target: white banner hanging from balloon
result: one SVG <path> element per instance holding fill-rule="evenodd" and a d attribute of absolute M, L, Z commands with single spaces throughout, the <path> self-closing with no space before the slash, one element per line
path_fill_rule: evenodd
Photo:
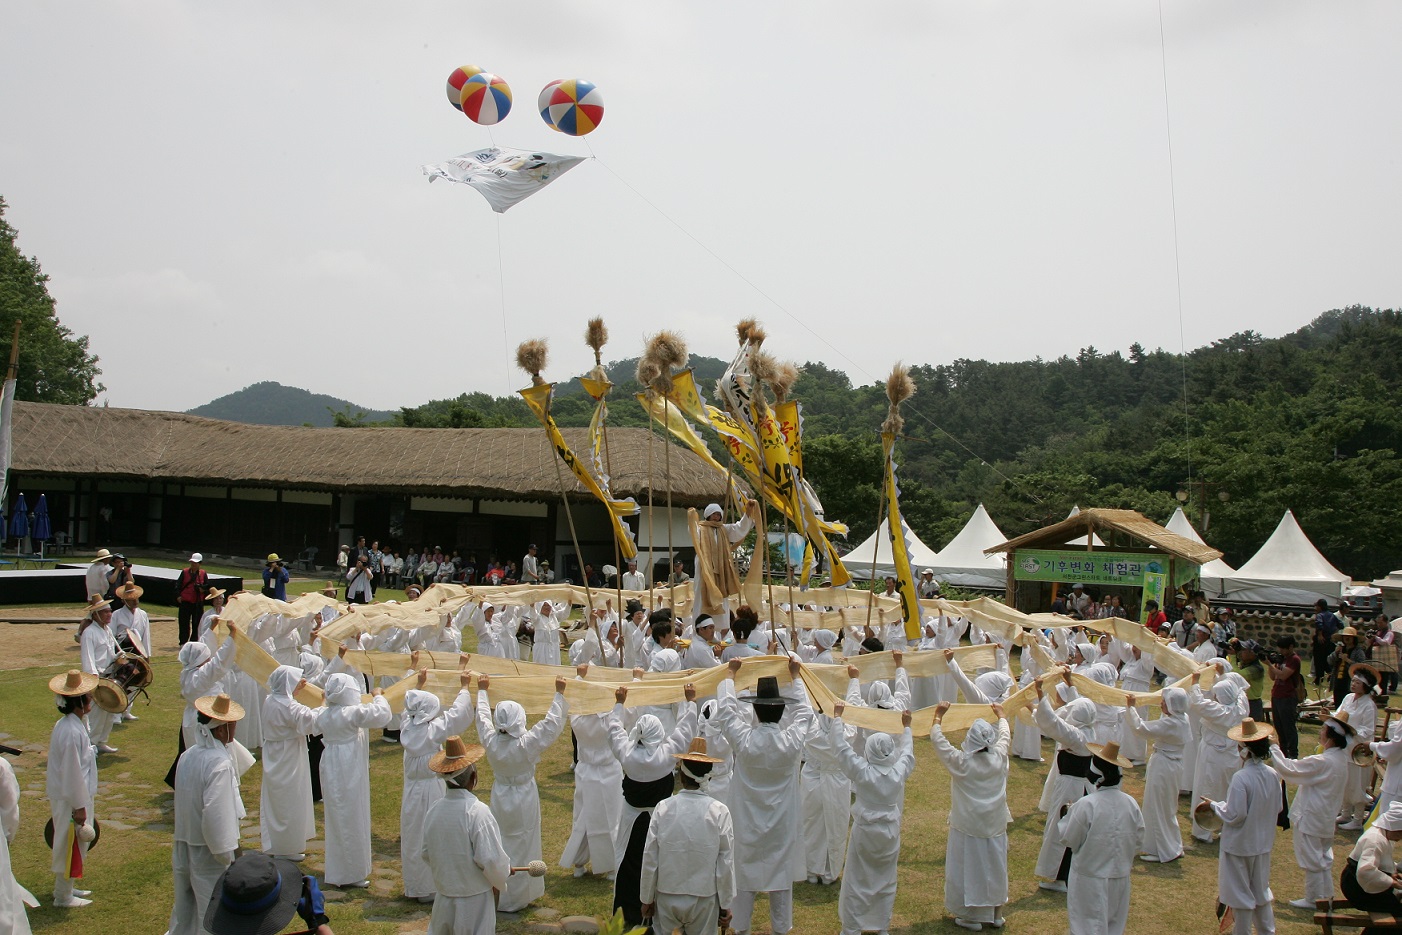
<path fill-rule="evenodd" d="M 431 182 L 439 178 L 472 186 L 486 199 L 496 213 L 502 213 L 539 191 L 567 171 L 583 161 L 584 157 L 525 151 L 495 147 L 464 154 L 441 163 L 423 166 L 422 170 Z"/>

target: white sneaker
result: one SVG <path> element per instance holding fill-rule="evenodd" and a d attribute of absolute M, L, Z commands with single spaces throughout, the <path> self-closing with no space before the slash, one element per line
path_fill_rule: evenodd
<path fill-rule="evenodd" d="M 1005 926 L 1006 922 L 1004 918 L 998 915 L 990 924 L 995 928 L 1002 928 Z"/>
<path fill-rule="evenodd" d="M 585 866 L 581 865 L 578 865 L 573 868 L 573 876 L 576 878 L 581 878 L 585 876 L 587 871 Z"/>
<path fill-rule="evenodd" d="M 981 931 L 983 927 L 980 922 L 967 920 L 955 917 L 954 922 L 958 927 L 973 931 Z"/>
<path fill-rule="evenodd" d="M 71 896 L 61 900 L 56 898 L 53 905 L 58 908 L 79 908 L 91 905 L 92 900 L 75 896 Z"/>
<path fill-rule="evenodd" d="M 1358 830 L 1363 827 L 1362 822 L 1357 819 L 1351 819 L 1350 821 L 1338 826 L 1338 830 Z"/>
<path fill-rule="evenodd" d="M 1289 901 L 1289 905 L 1296 908 L 1311 910 L 1315 909 L 1315 900 L 1303 897 L 1301 898 Z"/>
<path fill-rule="evenodd" d="M 81 898 L 89 897 L 93 894 L 91 890 L 74 888 L 71 895 Z"/>
<path fill-rule="evenodd" d="M 119 752 L 119 749 L 105 743 L 96 744 L 96 749 L 98 753 L 107 754 L 115 754 Z"/>
<path fill-rule="evenodd" d="M 1155 863 L 1161 862 L 1159 856 L 1156 854 L 1146 854 L 1148 853 L 1139 855 L 1139 859 L 1146 862 Z"/>
<path fill-rule="evenodd" d="M 1067 893 L 1067 883 L 1059 881 L 1042 881 L 1038 883 L 1039 888 L 1045 890 L 1053 892 L 1063 893 Z"/>
<path fill-rule="evenodd" d="M 122 717 L 122 721 L 138 721 L 139 717 L 133 714 L 129 712 L 123 712 Z"/>

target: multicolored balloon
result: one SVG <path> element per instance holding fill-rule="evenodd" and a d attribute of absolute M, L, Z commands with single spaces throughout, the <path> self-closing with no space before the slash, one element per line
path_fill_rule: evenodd
<path fill-rule="evenodd" d="M 549 83 L 543 88 L 538 97 L 538 110 L 543 121 L 552 129 L 558 130 L 551 117 L 550 110 L 551 99 L 556 88 L 564 83 L 565 79 L 558 79 Z"/>
<path fill-rule="evenodd" d="M 595 130 L 603 119 L 604 107 L 601 94 L 593 83 L 580 79 L 564 79 L 547 85 L 542 94 L 542 116 L 546 123 L 561 132 L 574 136 L 583 136 Z M 546 91 L 549 91 L 548 100 L 544 100 Z"/>
<path fill-rule="evenodd" d="M 461 93 L 463 86 L 469 78 L 482 73 L 482 69 L 472 65 L 464 65 L 454 70 L 449 76 L 447 82 L 447 95 L 450 103 L 456 110 L 461 111 Z"/>
<path fill-rule="evenodd" d="M 482 125 L 493 125 L 499 122 L 509 114 L 512 104 L 512 95 L 509 85 L 500 77 L 492 73 L 482 72 L 468 78 L 462 88 L 460 99 L 461 110 L 473 121 Z"/>

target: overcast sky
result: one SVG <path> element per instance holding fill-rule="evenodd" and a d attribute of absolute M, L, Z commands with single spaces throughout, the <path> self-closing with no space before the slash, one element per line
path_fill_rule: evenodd
<path fill-rule="evenodd" d="M 651 330 L 679 329 L 695 353 L 729 357 L 738 318 L 760 317 L 778 357 L 822 360 L 865 384 L 899 359 L 920 363 L 1075 354 L 1078 348 L 1181 347 L 1158 5 L 1152 0 L 831 2 L 311 3 L 122 2 L 5 3 L 0 12 L 0 186 L 23 251 L 42 261 L 64 325 L 92 338 L 112 406 L 184 410 L 259 380 L 275 380 L 386 409 L 479 389 L 499 395 L 527 382 L 511 361 L 520 339 L 551 339 L 549 378 L 563 380 L 593 363 L 581 336 L 586 318 L 601 313 L 613 333 L 606 360 L 634 356 Z M 1189 348 L 1247 328 L 1279 336 L 1334 306 L 1402 306 L 1397 50 L 1402 36 L 1402 3 L 1163 0 L 1181 270 L 1183 335 Z M 492 144 L 596 156 L 499 219 L 473 189 L 423 179 L 419 166 Z M 606 97 L 605 122 L 588 140 L 562 136 L 540 122 L 533 101 L 549 79 L 591 79 Z M 515 91 L 515 110 L 489 132 L 448 107 L 443 84 L 454 66 L 471 63 L 502 75 Z"/>

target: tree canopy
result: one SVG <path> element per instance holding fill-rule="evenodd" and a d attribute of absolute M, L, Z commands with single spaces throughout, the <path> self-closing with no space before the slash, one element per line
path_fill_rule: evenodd
<path fill-rule="evenodd" d="M 21 253 L 16 242 L 17 232 L 4 218 L 6 202 L 0 196 L 0 368 L 8 363 L 16 319 L 22 323 L 15 398 L 27 401 L 85 405 L 91 403 L 104 388 L 97 380 L 100 375 L 97 356 L 89 352 L 88 337 L 75 335 L 58 321 L 54 302 L 47 289 L 48 277 L 42 271 L 37 260 Z"/>

